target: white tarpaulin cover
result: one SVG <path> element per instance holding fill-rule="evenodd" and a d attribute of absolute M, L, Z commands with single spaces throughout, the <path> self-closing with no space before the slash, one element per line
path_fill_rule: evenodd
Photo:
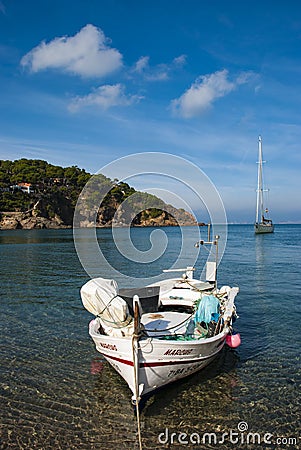
<path fill-rule="evenodd" d="M 115 326 L 120 327 L 121 323 L 125 322 L 129 315 L 127 303 L 122 298 L 118 296 L 118 286 L 116 282 L 117 281 L 100 278 L 94 278 L 87 282 L 81 289 L 81 296 L 84 307 L 91 313 L 101 318 L 105 322 L 107 326 L 113 327 Z"/>

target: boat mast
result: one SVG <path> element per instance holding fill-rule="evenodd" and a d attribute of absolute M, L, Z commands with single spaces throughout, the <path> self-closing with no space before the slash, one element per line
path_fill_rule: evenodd
<path fill-rule="evenodd" d="M 263 189 L 262 168 L 262 143 L 261 136 L 259 136 L 259 146 L 258 150 L 259 154 L 258 167 L 258 173 L 257 194 L 256 215 L 256 223 L 258 223 L 262 221 L 263 211 Z M 259 211 L 261 219 L 259 221 Z"/>

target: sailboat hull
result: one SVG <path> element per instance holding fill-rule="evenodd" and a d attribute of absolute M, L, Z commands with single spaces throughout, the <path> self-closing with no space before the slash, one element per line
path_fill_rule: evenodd
<path fill-rule="evenodd" d="M 255 223 L 254 227 L 255 233 L 255 234 L 259 234 L 272 233 L 274 232 L 274 225 L 271 223 Z"/>

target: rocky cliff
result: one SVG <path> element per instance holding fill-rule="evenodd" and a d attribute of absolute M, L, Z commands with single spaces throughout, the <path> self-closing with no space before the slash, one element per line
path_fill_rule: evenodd
<path fill-rule="evenodd" d="M 0 213 L 0 229 L 50 229 L 71 228 L 72 225 L 69 222 L 65 223 L 60 216 L 56 214 L 51 218 L 42 216 L 40 211 L 29 210 L 24 212 L 4 212 Z M 197 224 L 192 216 L 188 212 L 182 213 L 176 218 L 165 211 L 161 211 L 161 213 L 155 217 L 148 216 L 142 218 L 141 215 L 134 218 L 134 219 L 130 226 L 137 227 L 143 227 L 182 226 L 189 226 Z M 125 227 L 129 225 L 124 221 L 118 222 L 114 221 L 114 209 L 110 210 L 107 209 L 99 213 L 99 219 L 96 223 L 96 227 L 103 228 L 114 226 Z M 91 227 L 95 226 L 94 222 L 90 221 L 84 221 L 79 225 L 82 227 Z"/>

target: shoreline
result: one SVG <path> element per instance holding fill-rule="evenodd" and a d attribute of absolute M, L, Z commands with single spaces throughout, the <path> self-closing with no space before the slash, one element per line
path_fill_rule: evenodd
<path fill-rule="evenodd" d="M 54 217 L 47 217 L 40 215 L 34 210 L 30 210 L 24 212 L 16 211 L 0 212 L 0 230 L 29 229 L 67 229 L 74 228 L 74 224 L 72 222 L 72 217 L 69 218 L 68 223 L 65 223 L 59 215 L 54 215 Z M 144 220 L 139 223 L 131 222 L 131 225 L 121 222 L 115 223 L 111 219 L 104 224 L 95 223 L 91 221 L 81 221 L 76 228 L 125 228 L 131 227 L 135 228 L 152 227 L 159 227 L 196 226 L 200 224 L 194 221 L 181 221 L 177 222 L 175 218 L 166 218 L 163 214 L 156 219 L 152 218 L 148 220 Z"/>

